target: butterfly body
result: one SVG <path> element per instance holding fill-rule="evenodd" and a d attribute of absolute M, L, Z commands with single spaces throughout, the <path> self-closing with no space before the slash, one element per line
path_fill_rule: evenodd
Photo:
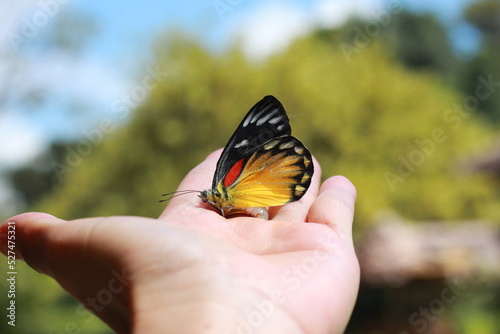
<path fill-rule="evenodd" d="M 284 109 L 280 102 L 272 96 L 266 96 L 249 111 L 225 147 L 218 162 L 211 189 L 204 190 L 200 194 L 202 201 L 207 202 L 220 211 L 224 217 L 236 213 L 244 213 L 263 218 L 267 218 L 267 212 L 266 207 L 283 205 L 287 203 L 299 200 L 305 193 L 309 187 L 314 170 L 311 154 L 303 144 L 296 138 L 292 136 L 288 118 Z"/>

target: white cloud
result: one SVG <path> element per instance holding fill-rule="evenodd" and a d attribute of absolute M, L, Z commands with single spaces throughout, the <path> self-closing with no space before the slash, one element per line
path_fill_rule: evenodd
<path fill-rule="evenodd" d="M 276 52 L 282 51 L 296 38 L 307 34 L 320 27 L 325 28 L 332 28 L 340 26 L 353 16 L 368 18 L 375 17 L 381 6 L 378 0 L 354 0 L 350 1 L 336 0 L 319 0 L 307 9 L 301 8 L 291 2 L 275 1 L 262 2 L 254 9 L 248 11 L 234 30 L 237 38 L 241 39 L 245 53 L 250 57 L 254 59 L 264 58 Z"/>
<path fill-rule="evenodd" d="M 1 27 L 0 32 L 0 53 L 4 53 L 6 49 L 10 49 L 11 47 L 10 38 L 13 33 L 18 33 L 19 28 L 30 9 L 34 8 L 35 2 L 34 0 L 20 0 L 16 1 L 0 1 L 0 23 Z"/>
<path fill-rule="evenodd" d="M 46 87 L 50 87 L 51 93 L 61 96 L 70 97 L 96 103 L 111 105 L 111 101 L 122 91 L 128 88 L 127 85 L 128 81 L 110 68 L 102 63 L 85 58 L 77 59 L 69 57 L 61 53 L 54 53 L 48 55 L 42 59 L 38 59 L 33 62 L 26 63 L 27 68 L 26 73 L 31 73 L 32 83 Z"/>
<path fill-rule="evenodd" d="M 38 35 L 23 39 L 22 47 L 18 49 L 11 44 L 11 37 L 15 34 L 21 36 L 26 22 L 43 12 L 48 13 L 44 2 L 33 0 L 20 0 L 12 2 L 0 1 L 0 108 L 0 129 L 0 172 L 3 167 L 27 162 L 27 157 L 32 157 L 40 146 L 40 136 L 50 139 L 61 137 L 69 138 L 69 134 L 78 135 L 74 128 L 83 125 L 80 121 L 84 119 L 90 122 L 94 119 L 105 117 L 102 113 L 111 112 L 112 102 L 124 91 L 132 85 L 130 78 L 126 78 L 102 62 L 85 56 L 76 57 L 63 51 L 46 49 L 37 50 L 36 42 Z M 65 101 L 83 102 L 90 108 L 88 113 L 71 113 Z M 36 103 L 29 106 L 31 115 L 27 115 L 26 106 L 27 96 L 36 96 L 40 91 L 46 104 Z M 61 8 L 51 7 L 52 13 L 45 15 L 48 25 L 57 20 L 56 16 L 63 12 Z M 45 24 L 38 27 L 40 33 L 45 28 Z M 31 42 L 35 42 L 34 53 L 32 49 Z M 23 137 L 17 137 L 21 132 Z"/>
<path fill-rule="evenodd" d="M 283 2 L 275 2 L 274 1 L 264 3 L 253 12 L 243 19 L 243 22 L 239 28 L 237 33 L 242 39 L 244 51 L 252 58 L 258 58 L 267 56 L 272 53 L 279 51 L 287 47 L 291 40 L 308 32 L 311 24 L 310 19 L 306 13 L 295 7 Z"/>
<path fill-rule="evenodd" d="M 353 0 L 349 1 L 333 0 L 323 0 L 317 2 L 312 13 L 313 19 L 317 24 L 319 26 L 327 28 L 334 28 L 339 27 L 346 23 L 351 17 L 355 16 L 367 19 L 375 17 L 380 7 L 382 7 L 377 0 Z"/>
<path fill-rule="evenodd" d="M 21 166 L 29 162 L 43 151 L 46 147 L 48 143 L 46 136 L 27 118 L 10 112 L 3 112 L 0 116 L 0 133 L 2 137 L 0 141 L 0 169 L 7 168 L 13 168 Z"/>

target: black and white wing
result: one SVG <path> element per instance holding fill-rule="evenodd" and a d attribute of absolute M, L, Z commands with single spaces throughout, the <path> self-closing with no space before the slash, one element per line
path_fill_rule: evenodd
<path fill-rule="evenodd" d="M 285 110 L 281 103 L 273 96 L 265 96 L 265 97 L 251 108 L 238 127 L 226 145 L 218 161 L 216 170 L 213 181 L 212 188 L 215 189 L 218 183 L 228 172 L 235 163 L 253 152 L 265 143 L 274 138 L 291 135 L 291 129 L 287 115 Z"/>

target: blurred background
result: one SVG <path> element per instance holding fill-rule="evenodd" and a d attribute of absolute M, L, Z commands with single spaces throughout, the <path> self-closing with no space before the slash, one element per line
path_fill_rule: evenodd
<path fill-rule="evenodd" d="M 104 215 L 140 215 L 157 218 L 165 206 L 157 202 L 163 192 L 174 191 L 182 177 L 209 153 L 225 144 L 246 111 L 265 95 L 273 94 L 285 105 L 295 134 L 321 162 L 324 178 L 338 173 L 346 176 L 358 187 L 355 239 L 362 270 L 361 290 L 347 333 L 497 333 L 500 326 L 500 81 L 500 0 L 409 0 L 405 1 L 347 0 L 244 1 L 240 0 L 107 2 L 48 0 L 0 1 L 0 219 L 29 210 L 45 211 L 65 219 Z M 0 324 L 1 333 L 110 333 L 109 329 L 48 278 L 17 261 L 16 328 L 8 326 L 4 316 Z M 8 272 L 6 258 L 0 261 L 2 272 Z M 2 296 L 0 308 L 5 311 L 8 300 Z M 7 296 L 7 286 L 2 283 L 0 295 Z"/>

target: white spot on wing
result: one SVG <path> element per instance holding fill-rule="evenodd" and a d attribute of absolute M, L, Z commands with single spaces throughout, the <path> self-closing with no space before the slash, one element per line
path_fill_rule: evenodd
<path fill-rule="evenodd" d="M 304 151 L 304 148 L 299 146 L 295 146 L 294 149 L 296 153 L 302 155 Z"/>
<path fill-rule="evenodd" d="M 242 125 L 244 127 L 248 126 L 248 125 L 250 122 L 253 116 L 253 113 L 252 113 L 248 115 L 245 119 Z"/>
<path fill-rule="evenodd" d="M 273 118 L 269 120 L 270 125 L 271 124 L 275 124 L 279 122 L 283 117 L 284 116 L 280 115 L 278 116 Z"/>
<path fill-rule="evenodd" d="M 256 124 L 257 126 L 261 126 L 261 125 L 269 120 L 278 110 L 279 109 L 274 109 L 274 110 L 263 117 L 259 119 L 258 120 Z"/>
<path fill-rule="evenodd" d="M 242 140 L 239 144 L 238 142 L 234 147 L 236 148 L 240 148 L 238 147 L 244 146 L 249 144 L 249 141 L 246 139 Z"/>
<path fill-rule="evenodd" d="M 282 150 L 287 149 L 294 147 L 294 141 L 290 141 L 285 143 L 280 144 L 279 148 Z"/>
<path fill-rule="evenodd" d="M 251 123 L 254 123 L 260 119 L 263 114 L 267 111 L 267 109 L 263 109 L 252 117 Z"/>

